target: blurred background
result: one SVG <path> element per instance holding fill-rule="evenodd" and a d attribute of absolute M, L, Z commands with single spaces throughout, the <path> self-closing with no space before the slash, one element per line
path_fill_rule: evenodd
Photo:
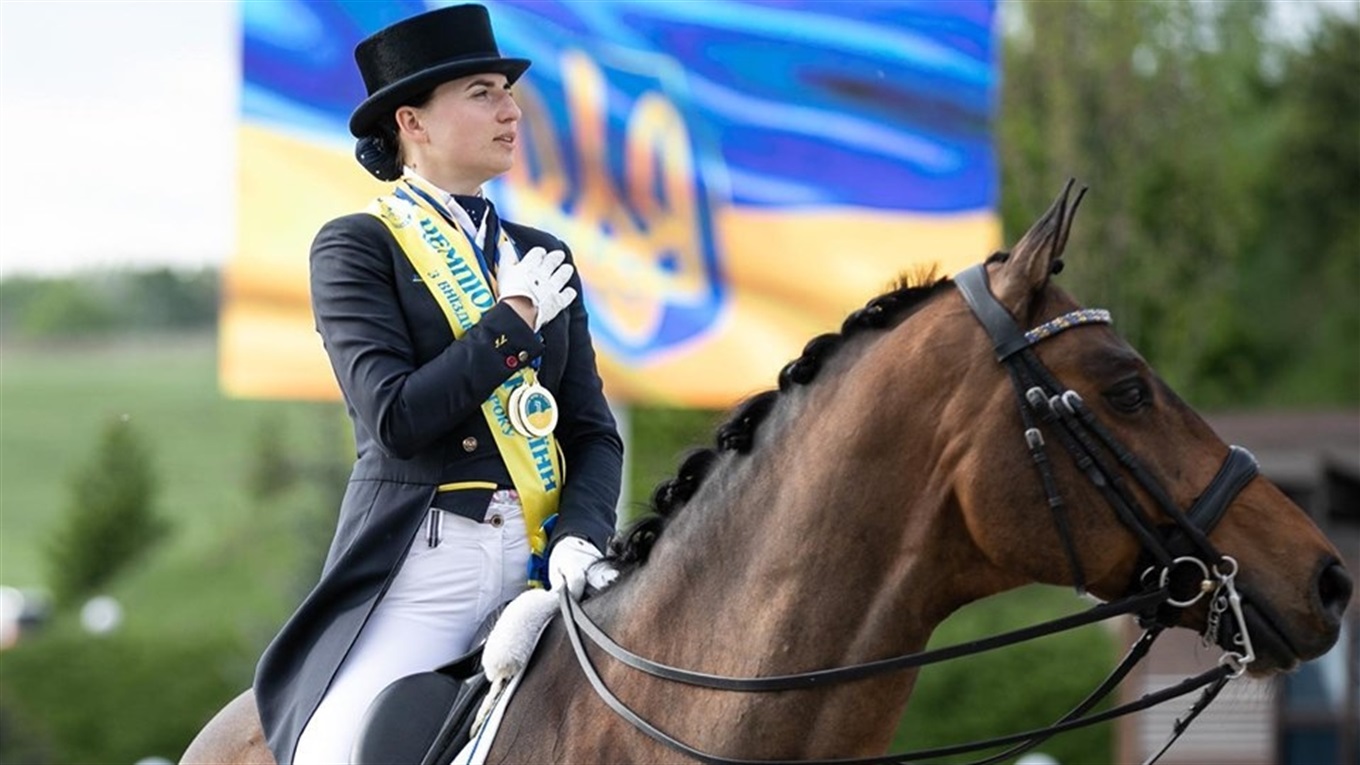
<path fill-rule="evenodd" d="M 1360 4 L 1350 0 L 822 3 L 697 0 L 690 2 L 489 2 L 503 52 L 535 60 L 518 93 L 526 114 L 520 167 L 487 190 L 508 216 L 553 230 L 572 245 L 584 276 L 607 387 L 629 441 L 624 517 L 644 512 L 649 493 L 742 397 L 772 386 L 780 366 L 907 269 L 934 266 L 949 274 L 1016 239 L 1072 176 L 1091 186 L 1073 235 L 1063 285 L 1088 304 L 1111 309 L 1119 330 L 1225 438 L 1255 450 L 1268 474 L 1310 511 L 1357 568 L 1360 556 Z M 4 2 L 0 3 L 0 590 L 0 763 L 173 761 L 219 706 L 249 685 L 257 655 L 317 577 L 352 457 L 352 438 L 307 312 L 305 252 L 311 235 L 324 220 L 361 208 L 379 187 L 354 163 L 343 121 L 363 94 L 350 54 L 358 38 L 428 6 L 419 2 Z M 925 670 L 899 732 L 898 746 L 935 746 L 1038 726 L 1063 714 L 1111 668 L 1131 636 L 1126 626 L 1088 630 Z M 1360 645 L 1354 611 L 1338 649 L 1284 681 L 1235 684 L 1162 762 L 1360 763 Z M 1069 592 L 1033 587 L 980 603 L 948 620 L 933 644 L 956 643 L 1084 608 Z M 1042 751 L 1061 763 L 1140 761 L 1168 732 L 1178 708 L 1054 739 Z M 1189 674 L 1203 654 L 1189 637 L 1130 680 L 1129 698 Z"/>

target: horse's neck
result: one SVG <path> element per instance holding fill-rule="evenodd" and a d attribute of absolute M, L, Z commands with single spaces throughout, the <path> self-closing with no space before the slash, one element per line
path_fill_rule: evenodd
<path fill-rule="evenodd" d="M 766 672 L 815 669 L 817 660 L 864 660 L 872 657 L 844 655 L 923 644 L 936 624 L 952 610 L 950 583 L 938 581 L 946 566 L 938 559 L 945 548 L 925 544 L 948 536 L 949 517 L 920 506 L 903 508 L 902 495 L 878 493 L 873 488 L 805 470 L 782 479 L 757 483 L 733 493 L 726 503 L 687 508 L 685 513 L 723 515 L 722 522 L 687 528 L 679 524 L 664 536 L 625 601 L 636 613 L 663 618 L 677 629 L 688 623 L 706 636 L 702 647 L 681 638 L 677 650 L 696 651 L 710 665 L 716 649 L 734 658 L 743 652 L 780 666 L 766 666 Z M 795 636 L 815 653 L 762 655 L 761 646 L 777 646 Z M 926 492 L 925 484 L 903 476 L 907 497 Z M 877 622 L 892 622 L 893 629 L 873 630 Z M 724 631 L 724 625 L 741 625 L 740 630 Z"/>
<path fill-rule="evenodd" d="M 726 457 L 659 541 L 648 564 L 622 586 L 603 614 L 624 644 L 645 645 L 650 656 L 664 662 L 713 673 L 746 676 L 794 673 L 867 661 L 921 649 L 936 625 L 971 594 L 963 594 L 951 566 L 970 556 L 956 547 L 968 543 L 956 513 L 947 512 L 951 491 L 925 446 L 908 447 L 911 423 L 896 423 L 899 433 L 865 433 L 873 419 L 831 426 L 836 417 L 786 417 L 751 455 Z M 867 740 L 890 731 L 915 679 L 900 673 L 883 680 L 851 684 L 804 697 L 792 707 L 779 706 L 780 724 L 827 732 L 835 741 L 808 734 L 808 750 L 886 744 Z M 759 693 L 725 700 L 733 725 L 768 725 L 760 711 L 772 701 Z M 903 461 L 902 448 L 920 453 Z"/>

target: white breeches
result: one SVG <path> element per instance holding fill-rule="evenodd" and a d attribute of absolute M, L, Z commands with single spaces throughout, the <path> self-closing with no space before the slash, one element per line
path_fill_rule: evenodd
<path fill-rule="evenodd" d="M 475 632 L 490 612 L 525 589 L 530 551 L 519 499 L 510 491 L 495 492 L 484 522 L 479 523 L 448 512 L 429 513 L 385 595 L 381 598 L 300 737 L 293 762 L 297 765 L 343 765 L 349 762 L 357 730 L 372 700 L 390 683 L 407 675 L 432 670 L 466 653 Z M 437 546 L 430 546 L 433 525 Z"/>

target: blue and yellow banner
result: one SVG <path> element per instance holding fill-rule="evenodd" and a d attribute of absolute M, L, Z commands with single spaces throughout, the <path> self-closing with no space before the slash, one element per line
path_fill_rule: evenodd
<path fill-rule="evenodd" d="M 848 312 L 884 290 L 901 271 L 932 264 L 949 274 L 985 256 L 999 244 L 998 178 L 991 140 L 997 82 L 994 0 L 922 0 L 864 3 L 713 0 L 632 0 L 621 2 L 487 1 L 502 53 L 534 61 L 514 90 L 524 112 L 516 170 L 486 188 L 505 218 L 551 231 L 570 245 L 581 273 L 607 392 L 616 400 L 721 407 L 774 384 L 776 372 L 814 335 L 835 329 Z M 244 34 L 238 252 L 228 265 L 221 329 L 221 380 L 228 393 L 251 397 L 334 398 L 339 394 L 312 324 L 307 294 L 307 254 L 312 236 L 327 219 L 358 210 L 387 189 L 356 164 L 346 120 L 365 93 L 351 54 L 358 41 L 379 28 L 443 3 L 348 0 L 253 0 L 241 4 Z"/>

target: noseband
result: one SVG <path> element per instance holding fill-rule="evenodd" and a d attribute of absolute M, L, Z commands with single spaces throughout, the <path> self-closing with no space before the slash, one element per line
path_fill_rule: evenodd
<path fill-rule="evenodd" d="M 954 281 L 991 341 L 1017 392 L 1027 448 L 1035 465 L 1079 593 L 1085 593 L 1085 574 L 1046 449 L 1045 430 L 1055 437 L 1141 545 L 1142 556 L 1136 570 L 1142 572 L 1123 599 L 1098 605 L 1081 613 L 974 642 L 848 666 L 788 675 L 739 678 L 699 673 L 654 662 L 619 645 L 586 615 L 580 604 L 563 588 L 559 596 L 560 611 L 578 662 L 597 694 L 609 707 L 649 737 L 697 761 L 717 765 L 763 765 L 774 761 L 734 759 L 703 752 L 675 739 L 630 709 L 604 684 L 585 649 L 582 634 L 619 662 L 658 678 L 694 686 L 736 692 L 770 692 L 804 690 L 853 681 L 999 648 L 1126 614 L 1138 614 L 1146 630 L 1117 667 L 1089 696 L 1051 726 L 966 744 L 873 757 L 800 761 L 809 765 L 862 765 L 916 762 L 1006 746 L 1011 748 L 970 764 L 987 765 L 1017 756 L 1056 734 L 1107 721 L 1204 689 L 1196 704 L 1174 724 L 1171 738 L 1148 762 L 1157 760 L 1231 679 L 1241 676 L 1255 657 L 1235 583 L 1237 562 L 1217 551 L 1207 537 L 1237 495 L 1258 474 L 1257 462 L 1247 450 L 1234 446 L 1210 484 L 1188 511 L 1181 511 L 1165 489 L 1089 410 L 1076 392 L 1062 386 L 1031 349 L 1040 342 L 1073 327 L 1112 323 L 1109 312 L 1096 309 L 1075 310 L 1028 331 L 1021 331 L 1007 311 L 991 294 L 984 264 L 959 272 Z M 1217 667 L 1108 711 L 1089 714 L 1147 653 L 1160 633 L 1178 619 L 1179 612 L 1212 592 L 1204 639 L 1209 644 L 1217 643 L 1224 613 L 1234 620 L 1232 641 L 1239 650 L 1226 650 Z M 1141 505 L 1123 477 L 1129 474 L 1172 525 L 1159 525 Z"/>

